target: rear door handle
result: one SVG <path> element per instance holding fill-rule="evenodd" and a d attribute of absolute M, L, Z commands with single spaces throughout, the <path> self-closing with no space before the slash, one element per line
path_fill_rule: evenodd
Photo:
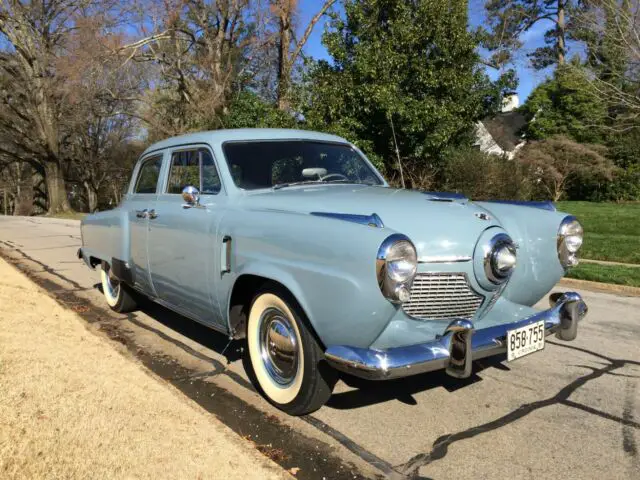
<path fill-rule="evenodd" d="M 148 213 L 148 210 L 146 209 L 142 209 L 144 210 L 136 210 L 136 217 L 141 218 L 146 218 Z"/>
<path fill-rule="evenodd" d="M 148 216 L 150 219 L 154 219 L 157 218 L 158 214 L 155 211 L 155 209 L 152 209 L 148 211 Z"/>

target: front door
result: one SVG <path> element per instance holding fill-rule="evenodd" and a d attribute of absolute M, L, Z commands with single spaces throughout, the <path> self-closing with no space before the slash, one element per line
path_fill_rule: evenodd
<path fill-rule="evenodd" d="M 149 224 L 148 213 L 156 201 L 158 187 L 163 157 L 162 153 L 143 159 L 137 172 L 135 182 L 129 196 L 126 201 L 130 232 L 130 255 L 134 277 L 135 287 L 150 295 L 154 295 L 150 278 L 147 251 L 147 241 Z"/>
<path fill-rule="evenodd" d="M 214 292 L 215 272 L 219 271 L 221 244 L 217 231 L 227 197 L 222 190 L 220 180 L 213 156 L 208 147 L 182 147 L 170 151 L 171 157 L 166 181 L 149 216 L 149 227 L 148 248 L 151 278 L 157 297 L 176 309 L 203 322 L 218 326 L 225 326 L 219 314 L 218 302 Z M 185 204 L 181 194 L 185 186 L 195 186 L 200 193 L 200 204 L 192 206 Z"/>

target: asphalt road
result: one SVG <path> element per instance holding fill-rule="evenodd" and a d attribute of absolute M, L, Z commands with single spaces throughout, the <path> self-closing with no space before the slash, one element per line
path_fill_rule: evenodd
<path fill-rule="evenodd" d="M 486 362 L 478 365 L 472 378 L 461 382 L 436 373 L 390 382 L 374 383 L 347 379 L 339 384 L 327 407 L 305 418 L 288 418 L 269 406 L 249 385 L 240 359 L 242 344 L 227 345 L 225 337 L 159 307 L 149 306 L 130 316 L 105 314 L 98 273 L 88 269 L 75 255 L 81 241 L 78 222 L 38 218 L 0 217 L 0 253 L 41 283 L 55 298 L 89 317 L 90 325 L 127 344 L 131 353 L 157 374 L 169 380 L 243 436 L 253 439 L 262 451 L 286 467 L 299 466 L 298 478 L 368 477 L 457 479 L 486 478 L 521 478 L 640 479 L 640 298 L 581 291 L 591 311 L 580 327 L 577 340 L 566 344 L 549 336 L 545 351 L 508 363 Z"/>

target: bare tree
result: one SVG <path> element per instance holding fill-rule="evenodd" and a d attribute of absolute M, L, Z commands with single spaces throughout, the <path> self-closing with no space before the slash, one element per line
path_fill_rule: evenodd
<path fill-rule="evenodd" d="M 118 35 L 104 34 L 102 18 L 91 17 L 78 20 L 76 29 L 68 42 L 67 55 L 61 59 L 59 69 L 67 73 L 65 87 L 68 92 L 67 100 L 69 112 L 67 150 L 70 156 L 70 175 L 84 187 L 88 208 L 91 213 L 98 208 L 98 196 L 101 188 L 122 164 L 121 154 L 124 147 L 130 143 L 137 130 L 136 120 L 126 113 L 131 109 L 140 87 L 135 78 L 137 71 L 134 64 L 122 66 L 119 58 L 111 53 L 122 44 Z"/>
<path fill-rule="evenodd" d="M 63 175 L 64 161 L 62 124 L 65 118 L 63 80 L 56 71 L 58 57 L 64 50 L 67 37 L 74 27 L 74 18 L 85 5 L 81 0 L 51 0 L 44 2 L 22 2 L 15 0 L 0 0 L 0 35 L 3 41 L 3 47 L 0 52 L 0 72 L 2 85 L 0 91 L 0 131 L 8 142 L 0 146 L 0 154 L 18 161 L 39 163 L 44 171 L 47 189 L 49 213 L 53 213 L 70 209 Z"/>
<path fill-rule="evenodd" d="M 587 53 L 587 62 L 591 72 L 589 84 L 593 91 L 609 105 L 609 109 L 615 117 L 611 129 L 622 131 L 640 127 L 640 2 L 636 0 L 586 0 L 582 12 L 573 18 L 574 28 L 580 38 L 585 40 L 588 46 Z"/>
<path fill-rule="evenodd" d="M 306 26 L 299 40 L 295 41 L 295 20 L 297 12 L 297 0 L 270 0 L 271 11 L 277 22 L 278 67 L 277 76 L 277 102 L 279 110 L 288 110 L 290 101 L 289 97 L 294 65 L 301 55 L 303 49 L 316 24 L 334 4 L 337 0 L 325 0 Z"/>
<path fill-rule="evenodd" d="M 542 188 L 544 195 L 554 201 L 560 200 L 564 194 L 570 182 L 585 179 L 592 181 L 599 179 L 603 182 L 611 181 L 615 168 L 612 161 L 605 156 L 605 150 L 602 146 L 579 144 L 565 137 L 557 136 L 545 140 L 530 142 L 521 149 L 516 157 L 516 161 L 529 170 L 536 184 Z"/>
<path fill-rule="evenodd" d="M 199 0 L 169 0 L 160 6 L 156 3 L 143 1 L 138 4 L 142 38 L 125 45 L 117 50 L 126 62 L 146 63 L 155 75 L 146 96 L 139 98 L 136 115 L 150 125 L 152 134 L 171 135 L 198 128 L 214 128 L 221 126 L 220 115 L 227 108 L 234 84 L 243 73 L 252 49 L 256 47 L 255 23 L 249 0 L 220 0 L 215 2 Z"/>

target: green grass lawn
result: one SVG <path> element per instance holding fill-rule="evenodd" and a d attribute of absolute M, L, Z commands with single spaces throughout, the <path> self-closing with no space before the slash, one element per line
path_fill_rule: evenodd
<path fill-rule="evenodd" d="M 557 202 L 557 209 L 575 215 L 583 225 L 585 232 L 584 243 L 580 254 L 582 258 L 640 264 L 640 203 L 624 203 L 620 204 L 610 203 L 575 202 Z M 591 264 L 588 269 L 592 271 Z"/>
<path fill-rule="evenodd" d="M 567 277 L 598 282 L 640 287 L 640 267 L 628 267 L 593 264 L 582 263 L 576 267 L 569 270 Z"/>

